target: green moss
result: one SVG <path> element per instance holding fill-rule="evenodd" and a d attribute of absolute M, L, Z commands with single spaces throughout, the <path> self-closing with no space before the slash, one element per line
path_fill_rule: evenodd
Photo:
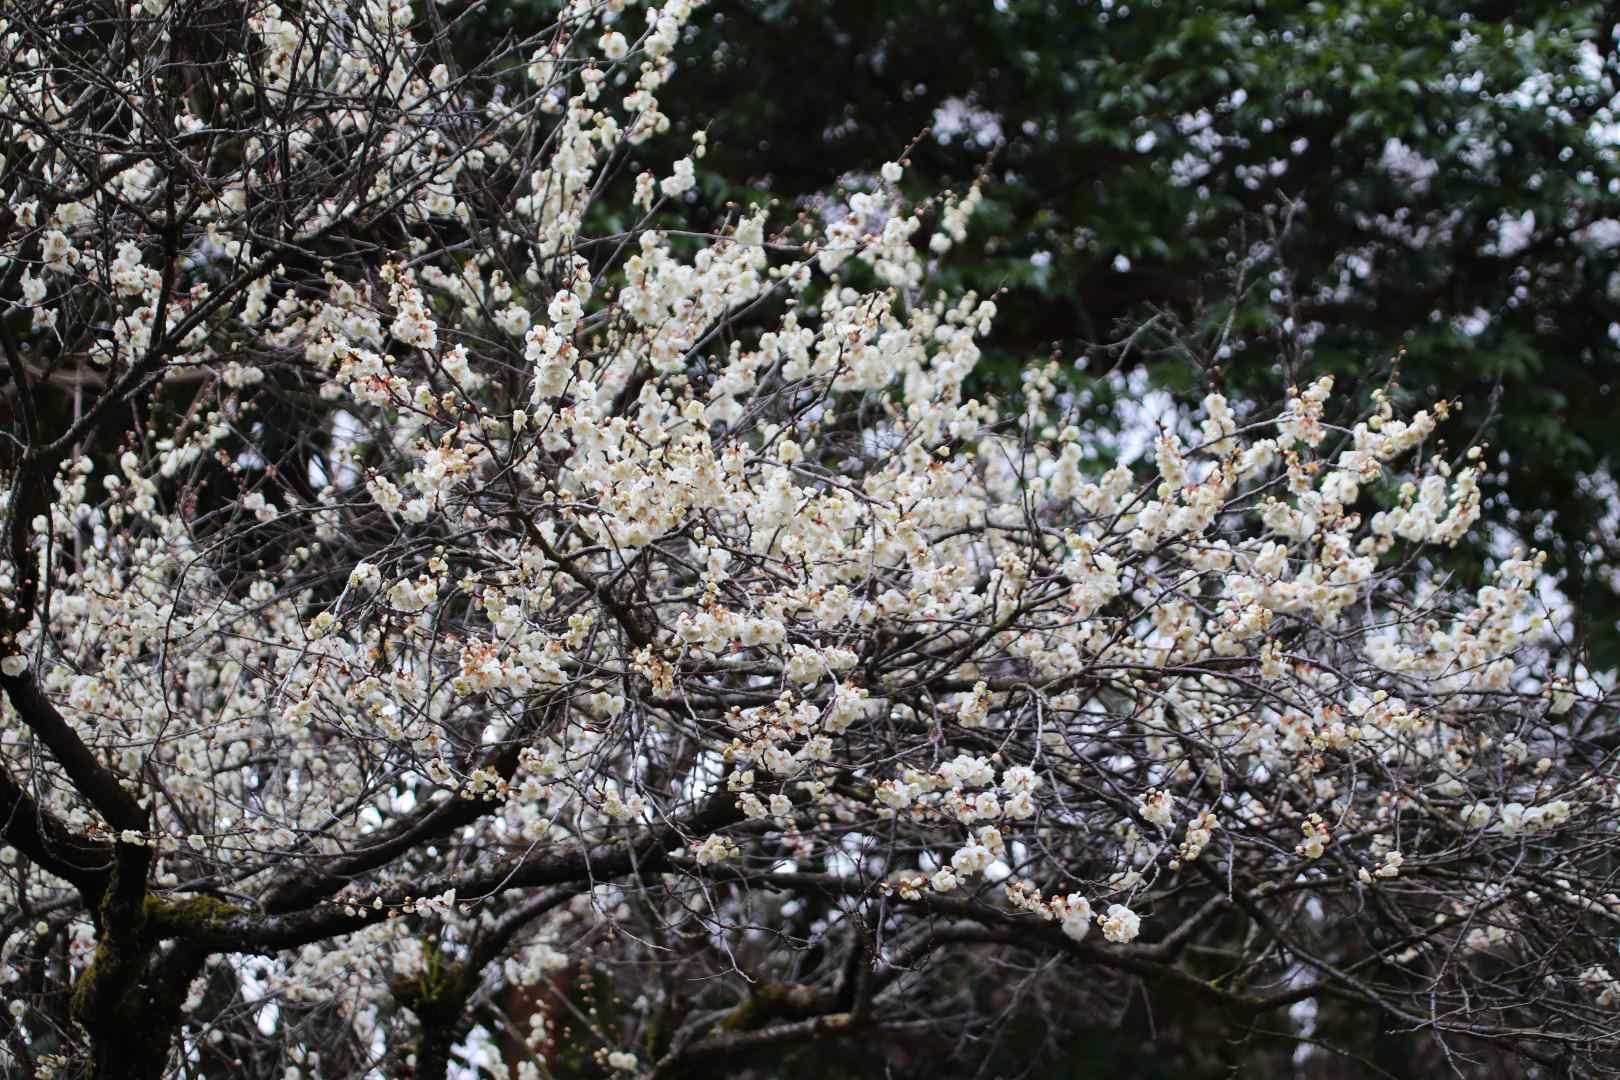
<path fill-rule="evenodd" d="M 207 932 L 220 932 L 228 929 L 230 921 L 246 914 L 245 909 L 213 897 L 196 896 L 175 900 L 166 900 L 149 895 L 144 903 L 146 922 L 165 928 L 180 927 Z"/>
<path fill-rule="evenodd" d="M 226 921 L 242 912 L 236 907 L 205 896 L 169 901 L 146 895 L 136 904 L 114 905 L 111 888 L 101 907 L 101 919 L 95 952 L 74 986 L 72 1002 L 73 1017 L 91 1035 L 94 1057 L 93 1077 L 160 1077 L 164 1073 L 185 994 L 206 953 L 181 941 L 166 957 L 159 949 L 160 941 L 178 926 L 222 930 Z"/>
<path fill-rule="evenodd" d="M 74 984 L 72 995 L 72 1010 L 75 1017 L 93 1015 L 103 997 L 102 986 L 106 973 L 115 967 L 114 950 L 104 934 L 98 942 L 90 963 L 84 969 Z"/>
<path fill-rule="evenodd" d="M 815 1013 L 825 1006 L 825 996 L 806 986 L 777 983 L 766 983 L 759 986 L 751 996 L 736 1006 L 716 1023 L 715 1029 L 720 1032 L 745 1030 L 757 1026 L 762 1022 L 780 1017 Z"/>
<path fill-rule="evenodd" d="M 441 1023 L 446 1016 L 453 1017 L 458 1015 L 465 1003 L 467 991 L 465 964 L 449 960 L 433 942 L 425 942 L 422 968 L 415 976 L 396 979 L 391 986 L 395 998 L 418 1015 L 428 1025 Z"/>
<path fill-rule="evenodd" d="M 119 895 L 117 868 L 102 898 L 96 948 L 91 961 L 77 980 L 73 992 L 74 1014 L 94 1032 L 97 1018 L 108 1014 L 111 1002 L 123 996 L 128 984 L 137 980 L 155 943 L 147 935 L 149 898 L 145 904 L 132 909 L 116 902 Z"/>
<path fill-rule="evenodd" d="M 448 961 L 440 949 L 429 942 L 425 950 L 423 967 L 417 981 L 418 1000 L 427 1005 L 442 1001 L 448 997 L 460 997 L 464 971 L 462 963 Z"/>
<path fill-rule="evenodd" d="M 457 1036 L 470 989 L 468 971 L 463 963 L 449 960 L 432 940 L 424 942 L 423 967 L 416 977 L 397 980 L 392 987 L 396 999 L 417 1015 L 421 1028 L 417 1049 L 417 1075 L 428 1080 L 440 1080 L 447 1075 L 451 1047 Z"/>

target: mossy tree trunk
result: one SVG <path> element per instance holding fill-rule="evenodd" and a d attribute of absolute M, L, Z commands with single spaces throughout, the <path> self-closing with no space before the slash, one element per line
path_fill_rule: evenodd
<path fill-rule="evenodd" d="M 209 952 L 178 939 L 166 947 L 152 917 L 161 909 L 171 923 L 183 906 L 166 905 L 148 895 L 145 882 L 151 854 L 144 848 L 119 843 L 116 867 L 98 910 L 97 946 L 91 962 L 76 982 L 72 1004 L 72 1016 L 90 1037 L 92 1080 L 163 1080 L 182 1017 L 182 1008 L 192 981 L 200 974 Z M 184 910 L 186 915 L 213 917 L 215 904 L 202 900 L 199 911 Z"/>
<path fill-rule="evenodd" d="M 447 961 L 436 947 L 429 946 L 424 969 L 416 978 L 398 981 L 393 988 L 396 999 L 417 1016 L 420 1028 L 415 1054 L 414 1080 L 445 1080 L 448 1074 L 452 1046 L 467 1023 L 466 1006 L 478 982 L 476 974 L 462 964 Z"/>

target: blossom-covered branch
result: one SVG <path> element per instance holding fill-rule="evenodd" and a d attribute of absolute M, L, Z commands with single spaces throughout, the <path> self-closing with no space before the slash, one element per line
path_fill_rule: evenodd
<path fill-rule="evenodd" d="M 1508 552 L 1469 589 L 1446 577 L 1447 554 L 1480 514 L 1476 451 L 1449 454 L 1441 437 L 1452 403 L 1405 411 L 1395 393 L 1338 403 L 1322 377 L 1273 406 L 1209 395 L 1155 433 L 1140 461 L 1108 461 L 1055 364 L 1032 366 L 1016 401 L 975 394 L 974 369 L 997 304 L 931 284 L 980 201 L 976 189 L 909 205 L 894 161 L 793 221 L 738 207 L 716 222 L 685 221 L 707 139 L 674 151 L 659 105 L 692 4 L 568 3 L 545 28 L 459 71 L 443 13 L 402 3 L 91 6 L 44 0 L 0 24 L 0 114 L 8 128 L 0 280 L 10 416 L 0 742 L 0 968 L 8 1068 L 70 1062 L 89 1075 L 447 1076 L 459 1061 L 538 1078 L 566 1042 L 593 1069 L 666 1076 L 791 1053 L 805 1041 L 870 1036 L 901 1056 L 974 1060 L 1006 1025 L 984 986 L 1035 1017 L 1117 1015 L 1134 991 L 1198 1000 L 1237 1023 L 1308 1001 L 1344 1001 L 1449 1040 L 1507 1042 L 1526 1055 L 1611 1063 L 1615 1011 L 1613 841 L 1620 813 L 1601 677 L 1564 664 L 1534 553 Z M 581 1011 L 569 993 L 609 975 L 621 1004 Z"/>

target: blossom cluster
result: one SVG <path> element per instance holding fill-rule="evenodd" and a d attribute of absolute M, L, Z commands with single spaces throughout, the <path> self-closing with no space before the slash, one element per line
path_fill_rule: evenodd
<path fill-rule="evenodd" d="M 577 3 L 481 71 L 451 70 L 408 3 L 251 5 L 244 36 L 214 61 L 182 64 L 178 7 L 149 2 L 119 23 L 141 45 L 103 71 L 46 18 L 5 24 L 0 115 L 20 149 L 0 177 L 13 227 L 0 248 L 29 357 L 46 351 L 94 392 L 63 430 L 25 432 L 6 464 L 0 894 L 24 919 L 0 915 L 0 972 L 20 1035 L 106 1055 L 103 1029 L 58 1020 L 136 968 L 188 990 L 164 1052 L 189 1061 L 230 1039 L 267 1039 L 280 1066 L 343 1076 L 448 1059 L 451 1029 L 544 1051 L 551 1021 L 496 1034 L 477 1004 L 541 992 L 578 966 L 612 968 L 647 1004 L 622 1024 L 645 1042 L 593 1032 L 603 1065 L 624 1072 L 704 1047 L 703 1011 L 658 998 L 665 964 L 717 1008 L 793 976 L 806 941 L 856 957 L 809 980 L 861 969 L 874 1009 L 938 1023 L 952 991 L 924 960 L 931 950 L 998 943 L 1146 978 L 1182 979 L 1188 942 L 1216 953 L 1250 948 L 1231 998 L 1355 970 L 1354 992 L 1409 1011 L 1481 995 L 1516 1008 L 1524 987 L 1468 960 L 1486 951 L 1535 955 L 1560 916 L 1539 992 L 1566 1003 L 1548 1029 L 1586 1031 L 1615 982 L 1588 954 L 1620 913 L 1604 877 L 1620 800 L 1610 756 L 1588 738 L 1602 679 L 1559 660 L 1537 554 L 1507 551 L 1475 589 L 1449 585 L 1446 557 L 1481 515 L 1481 464 L 1436 442 L 1453 402 L 1406 412 L 1396 392 L 1345 402 L 1322 375 L 1272 409 L 1212 392 L 1153 435 L 1140 461 L 1102 461 L 1064 370 L 1034 364 L 1017 396 L 992 396 L 975 375 L 996 299 L 929 286 L 982 198 L 978 189 L 910 203 L 900 161 L 787 226 L 746 207 L 697 240 L 669 216 L 698 194 L 705 138 L 682 137 L 667 167 L 635 180 L 625 235 L 606 235 L 594 209 L 629 148 L 648 161 L 677 137 L 658 105 L 694 3 Z M 109 103 L 91 155 L 63 154 L 80 99 Z M 1358 929 L 1374 908 L 1404 943 L 1400 960 Z M 183 69 L 209 89 L 162 102 L 149 87 Z M 58 392 L 11 349 L 25 401 Z M 139 431 L 115 430 L 134 399 Z M 114 901 L 140 891 L 134 922 Z"/>

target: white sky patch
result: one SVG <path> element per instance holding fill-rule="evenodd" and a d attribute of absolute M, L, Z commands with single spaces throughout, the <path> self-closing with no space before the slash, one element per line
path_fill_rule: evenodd
<path fill-rule="evenodd" d="M 1147 374 L 1138 368 L 1127 375 L 1115 373 L 1108 377 L 1116 392 L 1115 412 L 1118 419 L 1117 452 L 1120 463 L 1130 464 L 1149 453 L 1163 428 L 1177 429 L 1182 416 L 1173 396 L 1167 391 L 1150 389 Z"/>
<path fill-rule="evenodd" d="M 334 415 L 331 441 L 333 457 L 339 462 L 333 482 L 340 489 L 349 489 L 360 481 L 360 473 L 352 464 L 348 454 L 360 446 L 360 438 L 363 433 L 360 423 L 350 412 L 340 409 Z"/>

